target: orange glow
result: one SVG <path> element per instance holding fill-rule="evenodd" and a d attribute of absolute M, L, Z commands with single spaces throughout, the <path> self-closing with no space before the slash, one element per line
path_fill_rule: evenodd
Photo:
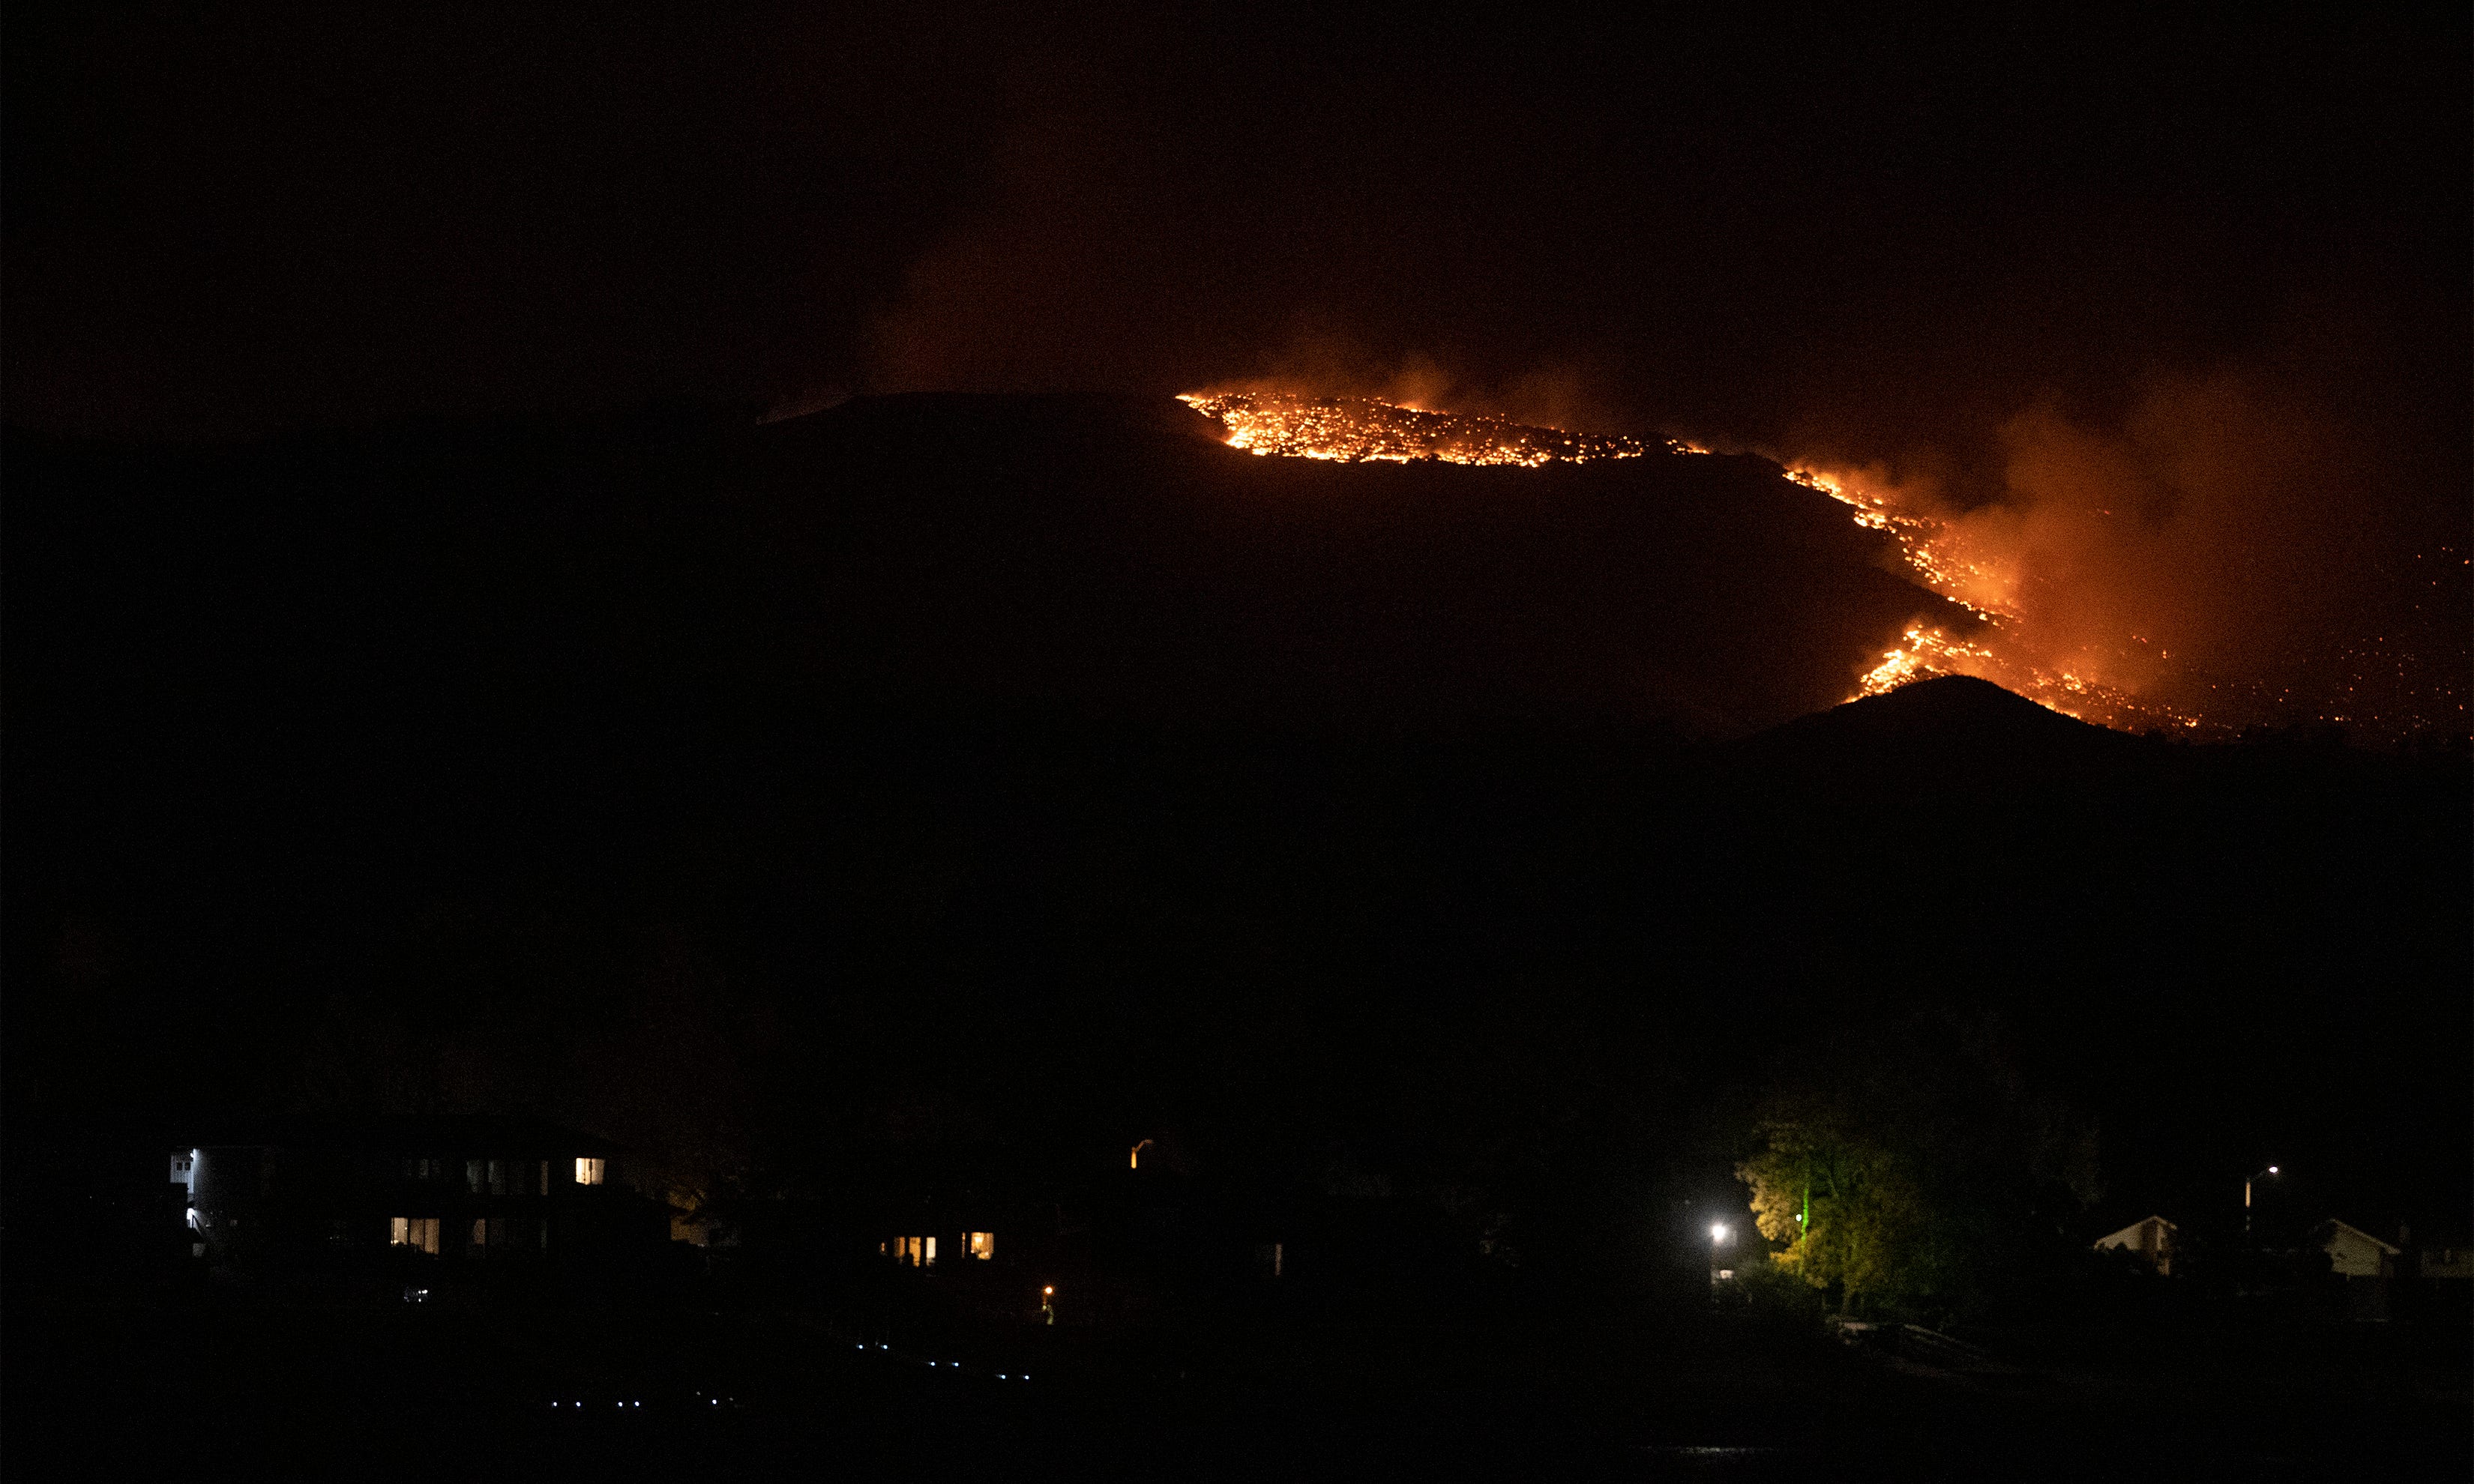
<path fill-rule="evenodd" d="M 2025 641 L 2019 560 L 2003 556 L 1998 527 L 1941 519 L 1896 496 L 1882 478 L 1800 465 L 1783 470 L 1786 480 L 1846 505 L 1858 525 L 1890 536 L 1917 585 L 1971 612 L 1977 622 L 1960 633 L 1919 619 L 1856 680 L 1849 700 L 1879 695 L 1916 680 L 1959 673 L 1985 679 L 2065 715 L 2116 729 L 2198 729 L 2201 719 L 2138 698 L 2127 690 L 2092 678 L 2089 659 L 2062 663 Z M 1695 443 L 1540 427 L 1490 417 L 1434 411 L 1373 398 L 1320 396 L 1258 388 L 1186 394 L 1178 399 L 1222 422 L 1227 445 L 1253 453 L 1344 462 L 1435 462 L 1523 467 L 1661 454 L 1707 455 L 1710 450 Z"/>
<path fill-rule="evenodd" d="M 1467 465 L 1525 467 L 1642 457 L 1651 452 L 1696 453 L 1707 451 L 1689 445 L 1616 435 L 1582 433 L 1517 423 L 1496 418 L 1431 411 L 1370 398 L 1319 397 L 1273 392 L 1186 393 L 1178 399 L 1221 421 L 1227 430 L 1226 444 L 1260 455 L 1281 455 L 1342 462 L 1439 462 Z"/>
<path fill-rule="evenodd" d="M 2028 622 L 2018 601 L 2019 562 L 2000 560 L 1986 552 L 1982 536 L 1965 526 L 1918 513 L 1878 491 L 1867 477 L 1799 466 L 1786 469 L 1786 479 L 1847 504 L 1858 525 L 1892 535 L 1918 585 L 1972 612 L 1982 627 L 1960 635 L 1940 625 L 1913 624 L 1858 682 L 1849 700 L 1882 694 L 1912 681 L 1957 673 L 1984 679 L 2067 716 L 2119 730 L 2171 729 L 2186 732 L 2200 729 L 2202 720 L 2092 678 L 2074 665 L 2040 661 L 2027 638 Z"/>

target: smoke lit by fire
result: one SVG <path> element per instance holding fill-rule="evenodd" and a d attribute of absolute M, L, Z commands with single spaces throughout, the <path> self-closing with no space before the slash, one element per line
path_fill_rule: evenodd
<path fill-rule="evenodd" d="M 1375 399 L 1249 391 L 1184 394 L 1179 399 L 1224 423 L 1228 445 L 1255 453 L 1347 462 L 1438 462 L 1526 467 L 1643 456 L 1654 450 L 1679 455 L 1707 453 L 1696 444 L 1537 427 L 1495 418 L 1413 409 Z M 2113 725 L 2168 723 L 2194 728 L 2197 720 L 2139 706 L 2132 698 L 2066 671 L 2055 673 L 2007 660 L 1999 646 L 2001 625 L 2009 616 L 2000 573 L 1967 555 L 1944 522 L 1896 510 L 1887 500 L 1829 473 L 1799 467 L 1787 479 L 1850 506 L 1858 524 L 1892 535 L 1921 585 L 1975 612 L 1986 629 L 1973 635 L 1953 634 L 1942 626 L 1914 625 L 1859 681 L 1852 698 L 1880 694 L 1911 681 L 1953 672 L 1980 676 L 2067 714 Z"/>
<path fill-rule="evenodd" d="M 2255 412 L 2219 388 L 2180 394 L 2200 405 L 2151 413 L 2169 431 L 2138 430 L 2150 445 L 2122 453 L 2084 434 L 2024 417 L 2009 428 L 2016 502 L 1954 513 L 1928 487 L 1902 486 L 1878 469 L 1848 473 L 1802 465 L 1785 470 L 1787 480 L 1847 505 L 1858 525 L 1890 535 L 1913 582 L 1975 616 L 1956 625 L 1919 619 L 1855 682 L 1850 699 L 1884 693 L 1911 681 L 1953 673 L 1982 678 L 2064 714 L 2117 729 L 2222 737 L 2249 723 L 2310 717 L 2396 738 L 2462 723 L 2463 704 L 2447 680 L 2416 680 L 2432 667 L 2395 646 L 2370 655 L 2410 682 L 2383 710 L 2372 705 L 2364 657 L 2349 650 L 2332 662 L 2353 668 L 2331 684 L 2335 705 L 2243 677 L 2230 661 L 2250 651 L 2262 624 L 2240 610 L 2279 601 L 2273 590 L 2233 592 L 2217 568 L 2241 559 L 2241 575 L 2259 565 L 2260 532 L 2228 526 L 2258 509 L 2270 476 L 2238 465 L 2234 476 L 2206 466 L 2170 419 L 2200 413 L 2211 429 Z M 1375 399 L 1301 395 L 1261 388 L 1185 395 L 1181 399 L 1225 425 L 1227 444 L 1256 453 L 1342 461 L 1424 462 L 1521 467 L 1708 451 L 1690 443 L 1557 430 L 1490 417 L 1427 411 Z M 2440 548 L 2431 561 L 2438 580 L 2463 582 L 2463 553 Z M 2222 633 L 2228 610 L 2237 615 L 2239 645 Z"/>
<path fill-rule="evenodd" d="M 2255 724 L 2339 727 L 2362 741 L 2398 743 L 2466 735 L 2468 554 L 2450 528 L 2400 519 L 2414 504 L 2397 494 L 2437 477 L 2358 424 L 2364 416 L 2325 375 L 2229 365 L 2203 372 L 2151 375 L 2113 415 L 2075 414 L 2043 400 L 1999 424 L 2000 485 L 1961 506 L 1925 477 L 1897 478 L 1877 465 L 1848 473 L 1801 467 L 1789 476 L 1851 504 L 1859 520 L 1893 534 L 1919 584 L 1984 616 L 1965 634 L 1922 627 L 1883 658 L 1867 689 L 1917 673 L 1975 674 L 2072 714 L 2117 727 L 2224 735 Z"/>
<path fill-rule="evenodd" d="M 1800 467 L 1787 470 L 1788 480 L 1852 506 L 1857 524 L 1891 534 L 1919 584 L 1974 613 L 1984 627 L 1972 634 L 1954 634 L 1943 625 L 1913 625 L 1859 682 L 1854 698 L 1881 694 L 1912 681 L 1955 673 L 1988 680 L 2063 714 L 2125 730 L 2169 727 L 2195 731 L 2203 720 L 2139 697 L 2069 669 L 2050 669 L 2024 658 L 2014 638 L 2024 622 L 2015 600 L 2016 571 L 1972 549 L 1964 526 L 1903 510 L 1890 498 L 1867 490 L 1854 478 Z"/>

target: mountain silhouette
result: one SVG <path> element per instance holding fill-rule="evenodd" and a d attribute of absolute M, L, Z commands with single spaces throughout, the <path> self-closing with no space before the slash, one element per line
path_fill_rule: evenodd
<path fill-rule="evenodd" d="M 1734 744 L 1728 750 L 1737 756 L 1780 763 L 1842 763 L 1866 767 L 1893 758 L 1943 767 L 2016 763 L 2097 762 L 2119 757 L 2140 740 L 2066 716 L 1986 681 L 1967 676 L 1942 676 L 1913 682 L 1793 720 Z"/>

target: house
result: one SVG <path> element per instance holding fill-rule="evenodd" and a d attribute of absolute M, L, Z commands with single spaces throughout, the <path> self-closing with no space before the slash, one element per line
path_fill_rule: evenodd
<path fill-rule="evenodd" d="M 620 1185 L 621 1152 L 604 1140 L 545 1120 L 488 1116 L 441 1116 L 343 1121 L 298 1119 L 246 1131 L 202 1134 L 166 1151 L 170 1196 L 179 1203 L 196 1251 L 217 1263 L 271 1270 L 384 1260 L 419 1276 L 426 1263 L 566 1266 L 604 1261 L 667 1241 L 667 1210 Z"/>
<path fill-rule="evenodd" d="M 2178 1226 L 2159 1215 L 2151 1215 L 2098 1239 L 2093 1245 L 2098 1250 L 2125 1250 L 2134 1254 L 2159 1276 L 2171 1276 Z"/>
<path fill-rule="evenodd" d="M 2377 1323 L 2389 1319 L 2391 1283 L 2402 1248 L 2333 1216 L 2312 1229 L 2307 1240 L 2327 1255 L 2331 1271 L 2343 1284 L 2343 1312 L 2347 1318 Z"/>

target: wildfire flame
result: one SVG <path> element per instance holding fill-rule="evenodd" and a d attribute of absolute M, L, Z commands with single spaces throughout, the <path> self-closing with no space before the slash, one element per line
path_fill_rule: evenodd
<path fill-rule="evenodd" d="M 2176 729 L 2189 732 L 2202 728 L 2202 719 L 2146 700 L 2067 669 L 2049 668 L 2020 657 L 2017 645 L 2002 641 L 2016 635 L 2022 618 L 2013 599 L 2016 577 L 1969 552 L 1956 532 L 1939 520 L 1897 509 L 1883 496 L 1864 491 L 1856 481 L 1809 467 L 1788 467 L 1785 478 L 1850 506 L 1857 524 L 1891 535 L 1920 585 L 1977 615 L 1981 643 L 1937 625 L 1916 625 L 1862 677 L 1851 700 L 1881 694 L 1912 681 L 1959 673 L 1988 680 L 2061 714 L 2120 730 Z"/>
<path fill-rule="evenodd" d="M 1344 462 L 1441 462 L 1465 465 L 1536 467 L 1551 463 L 1639 458 L 1651 452 L 1696 453 L 1707 450 L 1670 441 L 1654 443 L 1620 435 L 1580 433 L 1517 423 L 1491 417 L 1422 410 L 1369 398 L 1315 397 L 1276 393 L 1240 392 L 1220 394 L 1189 393 L 1177 398 L 1222 422 L 1228 430 L 1225 443 L 1260 455 L 1280 455 Z"/>
<path fill-rule="evenodd" d="M 2052 669 L 2020 658 L 2012 639 L 2021 615 L 2012 599 L 2016 576 L 1967 551 L 1957 533 L 1941 521 L 1901 509 L 1856 479 L 1805 466 L 1786 468 L 1786 479 L 1847 506 L 1857 525 L 1891 536 L 1919 585 L 1972 613 L 1980 627 L 1964 634 L 1920 620 L 1858 680 L 1849 701 L 1882 694 L 1911 682 L 1941 675 L 1967 674 L 1991 681 L 2062 714 L 2123 730 L 2164 727 L 2195 730 L 2201 719 L 2161 707 L 2067 669 Z M 1412 408 L 1373 398 L 1313 396 L 1273 390 L 1184 393 L 1178 399 L 1223 423 L 1227 445 L 1256 454 L 1348 462 L 1434 462 L 1523 467 L 1650 455 L 1706 455 L 1710 451 L 1695 443 L 1540 427 L 1491 417 Z"/>

